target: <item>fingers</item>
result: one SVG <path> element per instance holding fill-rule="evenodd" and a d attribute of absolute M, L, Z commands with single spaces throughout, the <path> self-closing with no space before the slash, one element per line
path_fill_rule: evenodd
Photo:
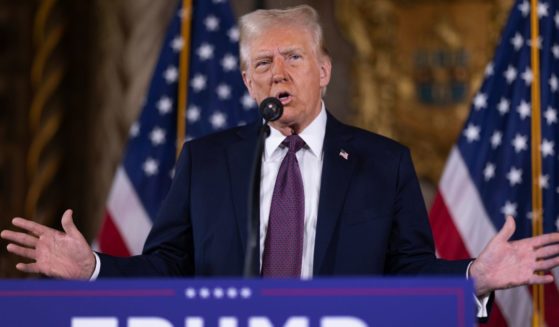
<path fill-rule="evenodd" d="M 536 284 L 544 284 L 551 283 L 554 281 L 554 277 L 551 275 L 537 275 L 535 273 L 529 281 L 529 284 L 533 285 Z"/>
<path fill-rule="evenodd" d="M 28 248 L 20 246 L 16 244 L 11 243 L 7 245 L 7 250 L 12 253 L 20 256 L 26 258 L 34 260 L 36 259 L 36 253 L 35 249 Z"/>
<path fill-rule="evenodd" d="M 503 241 L 507 241 L 511 238 L 514 233 L 516 228 L 515 223 L 515 221 L 513 217 L 509 215 L 509 216 L 506 217 L 506 219 L 505 223 L 501 229 L 495 237 L 496 238 L 502 239 Z"/>
<path fill-rule="evenodd" d="M 73 214 L 72 210 L 68 209 L 64 213 L 61 220 L 61 224 L 63 228 L 63 229 L 66 233 L 71 235 L 79 232 L 73 221 L 72 214 Z"/>
<path fill-rule="evenodd" d="M 549 245 L 538 248 L 535 252 L 538 259 L 543 259 L 559 255 L 559 244 L 555 244 L 553 245 Z"/>
<path fill-rule="evenodd" d="M 535 270 L 538 271 L 548 271 L 558 266 L 559 266 L 559 257 L 556 257 L 548 259 L 542 260 L 537 261 L 535 265 Z"/>
<path fill-rule="evenodd" d="M 22 218 L 17 217 L 12 220 L 12 224 L 15 226 L 25 230 L 35 235 L 40 236 L 44 234 L 55 230 L 35 222 Z"/>
<path fill-rule="evenodd" d="M 16 264 L 16 269 L 28 273 L 41 273 L 40 269 L 39 268 L 36 263 L 20 263 Z"/>
<path fill-rule="evenodd" d="M 5 239 L 9 241 L 17 243 L 27 247 L 31 247 L 33 248 L 36 246 L 37 242 L 37 238 L 28 234 L 24 233 L 16 232 L 9 230 L 5 230 L 1 232 L 0 236 Z"/>
<path fill-rule="evenodd" d="M 555 243 L 559 243 L 559 233 L 547 233 L 549 234 L 545 234 L 537 236 L 533 238 L 532 239 L 534 248 L 535 247 L 539 247 L 544 246 L 547 244 Z"/>

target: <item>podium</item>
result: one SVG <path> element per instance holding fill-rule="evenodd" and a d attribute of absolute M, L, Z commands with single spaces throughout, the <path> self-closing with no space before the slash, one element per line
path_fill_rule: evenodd
<path fill-rule="evenodd" d="M 472 283 L 463 279 L 420 278 L 416 279 L 384 278 L 374 279 L 353 278 L 305 280 L 233 279 L 118 279 L 89 282 L 47 280 L 0 280 L 0 326 L 138 327 L 204 327 L 208 326 L 231 327 L 315 327 L 414 326 L 473 326 L 475 319 Z"/>

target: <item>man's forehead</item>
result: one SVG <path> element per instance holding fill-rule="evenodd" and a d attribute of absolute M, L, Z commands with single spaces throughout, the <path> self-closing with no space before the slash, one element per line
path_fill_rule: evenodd
<path fill-rule="evenodd" d="M 251 53 L 277 51 L 283 52 L 306 48 L 307 47 L 312 46 L 312 37 L 309 31 L 302 28 L 293 28 L 283 29 L 276 28 L 272 29 L 266 29 L 248 41 L 247 44 Z"/>
<path fill-rule="evenodd" d="M 252 52 L 253 55 L 256 56 L 266 55 L 270 55 L 277 52 L 281 54 L 296 52 L 305 51 L 304 47 L 295 45 L 285 45 L 287 46 L 266 47 L 254 48 Z"/>

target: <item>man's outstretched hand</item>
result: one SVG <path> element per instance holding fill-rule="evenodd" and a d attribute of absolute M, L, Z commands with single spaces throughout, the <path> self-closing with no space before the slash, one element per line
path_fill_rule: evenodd
<path fill-rule="evenodd" d="M 516 241 L 509 241 L 515 230 L 515 223 L 514 218 L 508 216 L 504 225 L 494 238 L 488 243 L 479 256 L 472 264 L 470 270 L 470 277 L 475 280 L 476 295 L 483 296 L 494 290 L 526 285 L 550 283 L 554 281 L 553 276 L 549 274 L 541 275 L 537 273 L 548 273 L 552 269 L 559 266 L 559 233 L 552 233 Z"/>
<path fill-rule="evenodd" d="M 93 272 L 95 265 L 95 257 L 88 243 L 73 222 L 71 210 L 66 210 L 62 217 L 61 222 L 64 232 L 51 228 L 23 218 L 14 218 L 11 223 L 25 231 L 17 232 L 9 230 L 3 230 L 0 234 L 2 238 L 12 242 L 7 245 L 8 251 L 31 261 L 30 263 L 17 263 L 16 269 L 29 273 L 38 273 L 53 277 L 67 279 L 89 279 Z"/>

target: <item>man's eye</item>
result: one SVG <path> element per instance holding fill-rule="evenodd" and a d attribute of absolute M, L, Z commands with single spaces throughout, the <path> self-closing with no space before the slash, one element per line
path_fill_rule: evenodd
<path fill-rule="evenodd" d="M 255 66 L 256 68 L 263 67 L 269 64 L 271 62 L 268 60 L 264 60 L 256 62 Z"/>
<path fill-rule="evenodd" d="M 303 57 L 299 54 L 292 54 L 290 57 L 290 59 L 295 60 L 301 59 Z"/>

